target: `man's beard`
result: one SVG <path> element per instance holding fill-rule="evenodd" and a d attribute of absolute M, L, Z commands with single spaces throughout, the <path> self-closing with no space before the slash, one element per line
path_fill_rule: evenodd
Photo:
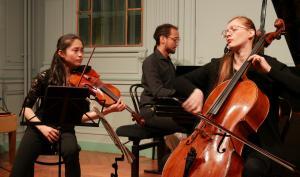
<path fill-rule="evenodd" d="M 168 48 L 167 49 L 166 51 L 170 54 L 174 54 L 176 51 L 176 49 L 172 49 Z"/>

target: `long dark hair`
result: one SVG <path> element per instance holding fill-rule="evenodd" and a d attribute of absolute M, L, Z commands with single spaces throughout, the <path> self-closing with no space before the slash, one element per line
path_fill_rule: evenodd
<path fill-rule="evenodd" d="M 229 50 L 222 56 L 221 62 L 219 70 L 217 83 L 214 85 L 216 86 L 222 82 L 229 79 L 232 76 L 233 72 L 233 52 Z M 249 29 L 253 29 L 256 33 L 256 29 L 254 24 L 252 20 L 247 17 L 243 16 L 237 16 L 233 18 L 227 23 L 229 23 L 234 20 L 239 19 L 243 24 L 243 25 Z M 253 44 L 256 42 L 256 34 L 254 35 Z"/>
<path fill-rule="evenodd" d="M 171 24 L 161 24 L 163 25 L 159 25 L 156 29 L 154 34 L 153 37 L 155 39 L 156 43 L 154 47 L 154 51 L 156 49 L 159 44 L 160 46 L 160 36 L 163 36 L 168 37 L 170 35 L 171 31 L 171 29 L 179 30 L 177 29 L 179 28 Z"/>
<path fill-rule="evenodd" d="M 50 76 L 49 83 L 52 85 L 66 85 L 66 72 L 64 64 L 64 58 L 60 57 L 60 56 L 58 53 L 60 50 L 64 52 L 65 52 L 68 47 L 70 47 L 74 40 L 77 39 L 81 41 L 83 45 L 83 43 L 82 39 L 77 35 L 73 34 L 65 34 L 58 39 L 56 47 L 56 50 L 53 56 L 53 57 L 50 70 Z"/>

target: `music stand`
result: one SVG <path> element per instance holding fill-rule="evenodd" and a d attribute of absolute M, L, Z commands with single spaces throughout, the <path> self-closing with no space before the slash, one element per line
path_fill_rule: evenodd
<path fill-rule="evenodd" d="M 82 117 L 85 113 L 89 111 L 89 104 L 86 100 L 87 97 L 89 97 L 89 93 L 88 88 L 71 87 L 55 86 L 49 86 L 46 91 L 43 108 L 41 112 L 42 117 L 44 124 L 57 127 L 70 126 L 74 126 L 80 124 Z"/>
<path fill-rule="evenodd" d="M 61 86 L 53 86 L 51 85 L 47 87 L 44 98 L 42 97 L 41 105 L 42 109 L 37 110 L 37 116 L 41 118 L 41 122 L 30 122 L 35 116 L 31 117 L 25 124 L 28 125 L 45 125 L 54 127 L 58 129 L 61 129 L 65 127 L 74 127 L 75 125 L 82 126 L 99 126 L 100 119 L 97 123 L 94 121 L 85 113 L 89 111 L 89 103 L 86 99 L 90 96 L 88 88 L 71 87 Z M 61 133 L 58 142 L 58 148 L 59 164 L 62 164 L 61 153 Z M 82 123 L 82 117 L 85 114 L 92 122 L 90 123 Z M 61 166 L 59 165 L 58 176 L 61 177 Z M 23 111 L 23 115 L 22 122 L 24 125 L 24 111 Z M 23 106 L 22 110 L 24 110 Z"/>

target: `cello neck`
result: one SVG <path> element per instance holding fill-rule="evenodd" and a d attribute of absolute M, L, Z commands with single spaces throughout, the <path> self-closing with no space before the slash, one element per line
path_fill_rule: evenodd
<path fill-rule="evenodd" d="M 209 110 L 208 113 L 212 115 L 216 115 L 219 111 L 222 106 L 230 94 L 244 74 L 245 74 L 251 63 L 251 62 L 248 61 L 248 58 L 253 55 L 259 53 L 265 44 L 265 36 L 261 36 L 258 41 L 253 48 L 250 54 L 240 68 L 233 76 L 228 84 L 224 90 L 219 96 Z"/>

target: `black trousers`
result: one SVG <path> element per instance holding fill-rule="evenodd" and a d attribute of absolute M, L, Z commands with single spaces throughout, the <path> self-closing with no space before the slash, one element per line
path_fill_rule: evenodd
<path fill-rule="evenodd" d="M 51 147 L 51 143 L 44 137 L 40 131 L 33 127 L 28 126 L 19 146 L 15 161 L 11 172 L 10 177 L 33 177 L 34 163 L 38 156 L 43 152 Z M 81 173 L 80 168 L 79 157 L 79 153 L 80 149 L 78 145 L 76 137 L 74 132 L 61 132 L 61 150 L 63 159 L 65 163 L 65 177 L 80 177 Z"/>
<path fill-rule="evenodd" d="M 251 152 L 245 160 L 244 168 L 243 173 L 243 177 L 269 177 L 270 170 L 271 166 L 271 161 L 265 157 L 261 155 L 256 152 Z"/>
<path fill-rule="evenodd" d="M 181 117 L 174 115 L 174 117 L 161 117 L 156 115 L 153 108 L 151 107 L 143 107 L 141 108 L 140 109 L 140 113 L 143 118 L 144 116 L 145 122 L 145 126 L 162 130 L 162 131 L 175 132 L 187 133 L 189 134 L 192 132 L 199 121 L 197 118 L 193 117 Z"/>
<path fill-rule="evenodd" d="M 247 146 L 245 146 L 243 150 L 244 166 L 243 177 L 255 177 L 253 176 L 262 177 L 272 177 L 287 176 L 282 169 L 284 167 L 282 167 L 267 157 L 261 154 Z M 261 128 L 261 129 L 258 130 L 257 134 L 253 134 L 248 137 L 249 138 L 247 139 L 256 144 L 259 144 L 260 147 L 265 150 L 281 158 L 283 157 L 282 150 L 282 144 L 279 137 L 277 133 L 272 133 L 270 126 L 267 125 L 269 124 L 263 124 Z"/>

